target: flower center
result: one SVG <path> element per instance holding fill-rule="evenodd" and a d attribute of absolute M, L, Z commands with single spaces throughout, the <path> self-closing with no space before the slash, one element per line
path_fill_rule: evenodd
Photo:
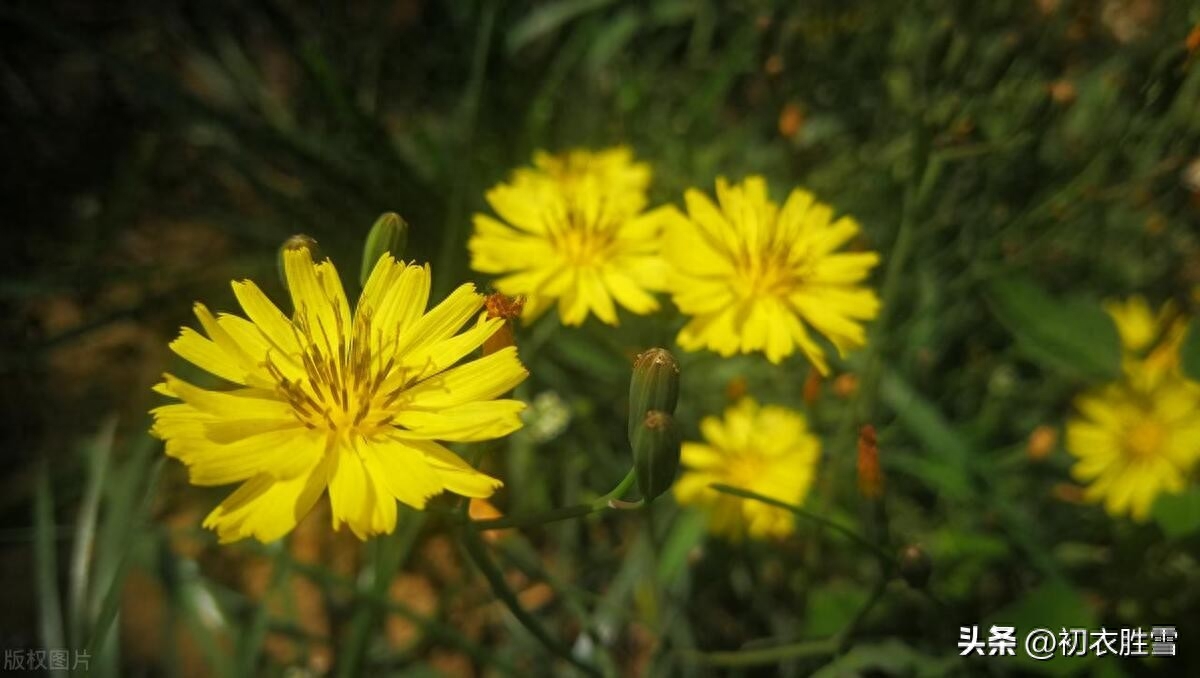
<path fill-rule="evenodd" d="M 371 314 L 367 308 L 360 308 L 347 332 L 340 315 L 334 315 L 337 327 L 327 328 L 318 317 L 314 324 L 312 315 L 299 311 L 292 323 L 301 351 L 299 358 L 305 373 L 304 378 L 291 380 L 267 357 L 267 368 L 277 380 L 277 390 L 291 406 L 297 419 L 311 429 L 325 429 L 334 434 L 369 433 L 390 423 L 392 416 L 387 409 L 403 391 L 404 383 L 389 389 L 382 388 L 394 364 L 394 358 L 382 364 L 379 356 L 371 351 Z"/>
<path fill-rule="evenodd" d="M 781 248 L 771 248 L 760 251 L 741 253 L 735 260 L 739 274 L 735 282 L 737 291 L 743 298 L 768 297 L 785 297 L 797 288 L 800 278 L 788 261 L 788 252 Z"/>
<path fill-rule="evenodd" d="M 1152 419 L 1143 419 L 1128 430 L 1125 441 L 1127 451 L 1134 457 L 1140 459 L 1150 458 L 1160 453 L 1167 436 L 1167 431 L 1160 423 Z"/>
<path fill-rule="evenodd" d="M 613 244 L 613 233 L 602 225 L 586 223 L 581 215 L 573 214 L 568 217 L 567 227 L 558 232 L 553 240 L 555 249 L 562 259 L 577 267 L 596 266 L 606 259 Z"/>
<path fill-rule="evenodd" d="M 746 488 L 754 487 L 760 479 L 766 467 L 759 455 L 743 454 L 736 459 L 732 461 L 729 467 L 729 482 L 732 486 Z"/>

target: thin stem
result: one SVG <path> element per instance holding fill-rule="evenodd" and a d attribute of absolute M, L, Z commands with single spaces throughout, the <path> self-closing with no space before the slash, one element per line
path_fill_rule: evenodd
<path fill-rule="evenodd" d="M 610 509 L 628 509 L 641 507 L 642 502 L 624 502 L 619 499 L 635 482 L 634 470 L 630 470 L 620 483 L 608 493 L 589 503 L 556 508 L 545 511 L 521 515 L 506 516 L 498 518 L 468 522 L 476 531 L 486 531 L 511 528 L 522 528 L 555 522 L 588 515 L 592 513 Z"/>
<path fill-rule="evenodd" d="M 590 504 L 583 504 L 553 509 L 546 511 L 529 514 L 509 516 L 491 519 L 475 521 L 468 521 L 470 528 L 479 531 L 486 531 L 513 528 L 522 528 L 545 524 L 587 515 L 601 509 Z"/>
<path fill-rule="evenodd" d="M 283 587 L 287 586 L 291 575 L 291 559 L 286 556 L 286 541 L 272 545 L 270 549 L 274 550 L 271 579 L 260 603 L 249 625 L 240 657 L 241 675 L 248 676 L 258 673 L 257 666 L 270 621 L 270 611 L 272 600 Z"/>
<path fill-rule="evenodd" d="M 906 189 L 896 238 L 889 257 L 883 283 L 880 290 L 881 310 L 872 327 L 872 337 L 866 346 L 865 367 L 858 391 L 855 413 L 859 422 L 871 421 L 877 398 L 878 384 L 882 367 L 883 335 L 888 330 L 895 315 L 904 273 L 914 247 L 915 224 L 942 172 L 944 165 L 942 157 L 930 154 L 928 135 L 918 126 L 913 152 L 913 162 L 917 169 L 914 175 L 915 181 Z"/>
<path fill-rule="evenodd" d="M 370 583 L 365 587 L 373 597 L 386 597 L 388 587 L 397 570 L 401 568 L 416 541 L 424 521 L 424 515 L 411 512 L 393 533 L 377 542 L 378 551 L 371 573 Z M 340 653 L 340 663 L 338 675 L 346 677 L 359 675 L 368 644 L 370 632 L 377 624 L 381 611 L 372 605 L 357 609 L 351 620 L 346 645 Z"/>
<path fill-rule="evenodd" d="M 373 607 L 384 613 L 396 615 L 415 624 L 427 636 L 463 651 L 477 661 L 485 663 L 506 675 L 515 675 L 515 668 L 504 660 L 490 654 L 487 649 L 464 636 L 453 627 L 417 613 L 410 608 L 384 594 L 378 594 L 361 588 L 352 580 L 339 575 L 317 565 L 296 560 L 293 556 L 285 551 L 282 555 L 288 560 L 289 567 L 298 574 L 326 587 L 339 589 L 347 593 L 354 602 Z M 260 545 L 251 545 L 255 552 L 266 553 L 267 549 Z"/>
<path fill-rule="evenodd" d="M 720 492 L 760 502 L 783 509 L 835 531 L 846 537 L 859 546 L 871 552 L 883 562 L 890 566 L 894 566 L 897 562 L 894 556 L 875 544 L 845 526 L 821 516 L 807 511 L 799 507 L 744 489 L 721 484 L 711 484 L 711 488 Z"/>
<path fill-rule="evenodd" d="M 518 621 L 548 650 L 590 676 L 594 676 L 598 678 L 602 675 L 598 669 L 574 656 L 570 649 L 554 637 L 539 623 L 535 617 L 522 607 L 516 594 L 506 582 L 503 574 L 490 557 L 478 531 L 470 526 L 459 532 L 460 541 L 468 555 L 488 581 L 494 593 L 505 605 Z"/>
<path fill-rule="evenodd" d="M 631 488 L 635 482 L 636 478 L 634 470 L 631 468 L 624 478 L 612 490 L 592 503 L 599 508 L 610 507 L 613 500 L 619 500 L 623 494 Z"/>
<path fill-rule="evenodd" d="M 742 667 L 775 663 L 840 654 L 845 651 L 858 628 L 885 592 L 888 579 L 886 572 L 881 572 L 871 593 L 850 621 L 834 637 L 818 640 L 811 640 L 752 649 L 716 652 L 683 651 L 679 654 L 684 660 L 713 666 Z"/>
<path fill-rule="evenodd" d="M 886 589 L 888 578 L 886 572 L 881 572 L 871 593 L 850 622 L 841 630 L 836 638 L 838 642 L 838 654 L 846 650 L 853 635 L 866 617 L 881 598 Z"/>

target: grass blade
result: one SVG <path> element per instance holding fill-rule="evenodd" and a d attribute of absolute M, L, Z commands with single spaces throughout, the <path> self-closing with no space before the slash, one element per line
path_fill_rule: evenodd
<path fill-rule="evenodd" d="M 53 496 L 48 467 L 44 463 L 39 472 L 34 509 L 35 564 L 37 595 L 40 614 L 40 637 L 44 650 L 64 649 L 65 645 L 60 593 L 57 581 L 56 528 L 54 517 Z M 51 675 L 65 675 L 65 672 L 54 671 Z"/>
<path fill-rule="evenodd" d="M 71 558 L 68 618 L 68 634 L 72 643 L 78 645 L 82 643 L 88 618 L 87 599 L 89 580 L 101 496 L 111 456 L 116 427 L 116 418 L 110 418 L 103 426 L 97 436 L 85 449 L 88 477 L 83 497 L 79 510 Z"/>

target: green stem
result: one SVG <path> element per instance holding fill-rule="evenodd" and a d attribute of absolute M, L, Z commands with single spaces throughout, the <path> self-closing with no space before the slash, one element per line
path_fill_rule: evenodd
<path fill-rule="evenodd" d="M 582 504 L 566 507 L 562 507 L 541 512 L 468 522 L 471 528 L 480 531 L 486 531 L 513 528 L 522 528 L 551 523 L 591 514 L 599 509 L 591 504 Z"/>
<path fill-rule="evenodd" d="M 721 484 L 711 484 L 711 488 L 720 492 L 760 502 L 786 510 L 806 519 L 838 532 L 862 548 L 869 551 L 889 566 L 893 566 L 897 563 L 894 556 L 875 544 L 845 526 L 821 516 L 807 511 L 799 507 L 744 489 Z"/>
<path fill-rule="evenodd" d="M 632 487 L 636 481 L 635 471 L 631 468 L 624 478 L 612 490 L 593 502 L 593 505 L 601 508 L 609 506 L 611 501 L 620 499 L 620 497 Z"/>
<path fill-rule="evenodd" d="M 882 337 L 889 327 L 895 314 L 902 280 L 913 249 L 915 224 L 941 174 L 944 162 L 940 156 L 930 154 L 928 136 L 923 130 L 918 129 L 913 153 L 917 179 L 916 183 L 910 185 L 906 192 L 896 239 L 893 245 L 880 293 L 881 299 L 880 315 L 872 325 L 872 337 L 867 346 L 864 374 L 858 392 L 858 401 L 855 408 L 858 422 L 871 422 L 876 401 L 877 387 L 882 367 Z"/>
<path fill-rule="evenodd" d="M 684 660 L 713 666 L 744 667 L 836 655 L 845 651 L 850 641 L 862 622 L 881 598 L 885 591 L 888 578 L 886 572 L 881 572 L 871 593 L 847 625 L 835 635 L 827 639 L 802 641 L 780 645 L 734 651 L 712 652 L 684 651 L 679 654 Z"/>
<path fill-rule="evenodd" d="M 511 528 L 523 528 L 555 522 L 588 515 L 595 512 L 616 508 L 627 509 L 640 507 L 642 502 L 637 502 L 614 504 L 635 482 L 634 470 L 630 470 L 623 480 L 608 493 L 589 503 L 556 508 L 545 511 L 521 515 L 506 516 L 499 518 L 468 522 L 475 531 L 486 531 Z"/>
<path fill-rule="evenodd" d="M 263 643 L 267 633 L 270 616 L 270 607 L 272 600 L 282 588 L 287 585 L 291 573 L 290 558 L 286 558 L 286 539 L 271 546 L 274 551 L 272 577 L 249 627 L 240 659 L 240 675 L 251 676 L 258 674 L 257 666 Z"/>
<path fill-rule="evenodd" d="M 875 585 L 871 593 L 850 622 L 839 633 L 836 638 L 838 642 L 838 653 L 844 652 L 848 646 L 851 638 L 866 617 L 881 598 L 886 589 L 888 578 L 886 570 L 880 572 Z"/>
<path fill-rule="evenodd" d="M 402 566 L 424 523 L 424 515 L 411 512 L 395 532 L 378 541 L 379 549 L 368 590 L 372 597 L 385 597 L 394 573 Z M 339 654 L 340 664 L 338 675 L 346 678 L 362 674 L 361 667 L 368 643 L 370 632 L 377 624 L 380 610 L 372 605 L 357 609 L 351 621 L 346 646 Z"/>
<path fill-rule="evenodd" d="M 386 593 L 377 595 L 361 588 L 353 581 L 330 571 L 318 565 L 299 561 L 285 551 L 283 555 L 292 571 L 330 589 L 337 589 L 347 592 L 354 603 L 375 608 L 384 613 L 396 615 L 415 624 L 427 636 L 463 651 L 477 661 L 496 669 L 505 675 L 515 675 L 516 671 L 512 665 L 501 659 L 490 654 L 486 648 L 475 643 L 451 626 L 420 614 L 408 607 L 388 597 Z M 266 554 L 267 548 L 256 544 L 250 546 L 257 552 Z"/>
<path fill-rule="evenodd" d="M 536 618 L 522 607 L 516 593 L 508 586 L 503 574 L 489 556 L 479 532 L 470 526 L 459 532 L 460 541 L 468 555 L 487 580 L 494 593 L 505 605 L 518 621 L 550 652 L 568 662 L 586 674 L 598 678 L 602 675 L 598 669 L 574 656 L 570 649 L 554 637 L 538 622 Z"/>

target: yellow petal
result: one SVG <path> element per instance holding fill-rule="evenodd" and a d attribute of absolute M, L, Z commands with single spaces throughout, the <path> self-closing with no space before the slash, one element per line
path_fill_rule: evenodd
<path fill-rule="evenodd" d="M 294 330 L 290 321 L 266 296 L 252 281 L 246 280 L 232 283 L 234 294 L 247 316 L 259 329 L 279 353 L 290 355 L 298 353 L 299 349 Z"/>
<path fill-rule="evenodd" d="M 333 265 L 327 261 L 315 265 L 307 248 L 284 250 L 285 275 L 298 322 L 303 319 L 314 338 L 324 341 L 328 353 L 334 353 L 341 333 L 349 332 L 350 320 L 348 303 Z"/>
<path fill-rule="evenodd" d="M 431 441 L 412 441 L 412 446 L 425 454 L 426 460 L 447 490 L 463 496 L 478 498 L 489 497 L 502 485 L 501 481 L 485 474 L 472 467 L 446 447 Z"/>
<path fill-rule="evenodd" d="M 623 272 L 614 267 L 605 267 L 603 274 L 604 285 L 619 305 L 636 314 L 643 315 L 656 311 L 659 307 L 657 300 L 645 291 Z"/>
<path fill-rule="evenodd" d="M 430 411 L 412 410 L 402 410 L 394 417 L 394 423 L 407 429 L 397 431 L 395 436 L 406 439 L 432 439 L 459 442 L 481 441 L 501 437 L 521 428 L 522 424 L 519 414 L 525 407 L 524 402 L 513 400 L 493 400 L 467 403 L 459 406 Z"/>
<path fill-rule="evenodd" d="M 211 391 L 199 388 L 166 373 L 164 377 L 166 387 L 170 394 L 201 410 L 214 415 L 238 419 L 294 420 L 292 408 L 288 403 L 278 399 L 273 392 L 260 389 L 239 389 L 231 391 Z"/>
<path fill-rule="evenodd" d="M 402 441 L 385 437 L 362 439 L 360 448 L 366 469 L 384 490 L 394 498 L 414 508 L 423 509 L 429 498 L 443 491 L 443 483 L 427 462 L 423 451 L 414 446 L 415 441 Z"/>
<path fill-rule="evenodd" d="M 473 284 L 467 283 L 458 287 L 444 300 L 406 329 L 400 340 L 397 353 L 404 354 L 443 340 L 452 336 L 483 307 L 484 297 L 476 292 Z"/>
<path fill-rule="evenodd" d="M 302 474 L 286 480 L 278 480 L 264 474 L 247 481 L 208 515 L 204 521 L 204 526 L 217 531 L 221 544 L 253 536 L 263 542 L 274 541 L 293 529 L 299 520 L 311 509 L 326 487 L 329 471 L 327 462 L 323 460 L 307 474 Z"/>
<path fill-rule="evenodd" d="M 395 378 L 384 381 L 384 390 L 388 389 L 394 381 L 397 386 L 402 383 L 418 381 L 429 375 L 444 371 L 478 348 L 504 324 L 504 318 L 494 318 L 480 323 L 465 332 L 455 336 L 423 345 L 406 353 L 399 364 L 400 368 Z"/>
<path fill-rule="evenodd" d="M 188 327 L 183 327 L 178 338 L 168 345 L 177 355 L 212 374 L 235 383 L 246 385 L 246 374 L 240 362 L 232 358 L 215 343 Z"/>
<path fill-rule="evenodd" d="M 228 484 L 248 479 L 260 474 L 266 474 L 277 479 L 286 479 L 307 473 L 316 463 L 324 450 L 324 436 L 307 431 L 297 423 L 293 426 L 259 433 L 226 443 L 219 443 L 208 440 L 191 440 L 185 437 L 175 437 L 167 440 L 166 451 L 168 455 L 178 458 L 188 465 L 190 483 L 202 486 Z"/>
<path fill-rule="evenodd" d="M 507 347 L 497 352 L 453 368 L 425 380 L 406 390 L 402 397 L 409 407 L 434 410 L 460 405 L 474 401 L 495 398 L 509 391 L 526 378 L 528 373 L 518 359 L 515 347 Z"/>
<path fill-rule="evenodd" d="M 372 535 L 391 531 L 395 524 L 395 499 L 391 496 L 379 496 L 376 481 L 364 466 L 364 456 L 352 449 L 341 449 L 334 453 L 334 469 L 329 485 L 332 524 L 334 531 L 345 523 L 357 537 L 364 540 Z"/>
<path fill-rule="evenodd" d="M 391 356 L 397 353 L 400 341 L 425 311 L 430 293 L 431 275 L 428 265 L 423 267 L 417 266 L 407 266 L 399 275 L 389 288 L 383 290 L 377 301 L 378 306 L 373 309 L 373 325 L 376 329 L 372 336 L 372 351 Z"/>

